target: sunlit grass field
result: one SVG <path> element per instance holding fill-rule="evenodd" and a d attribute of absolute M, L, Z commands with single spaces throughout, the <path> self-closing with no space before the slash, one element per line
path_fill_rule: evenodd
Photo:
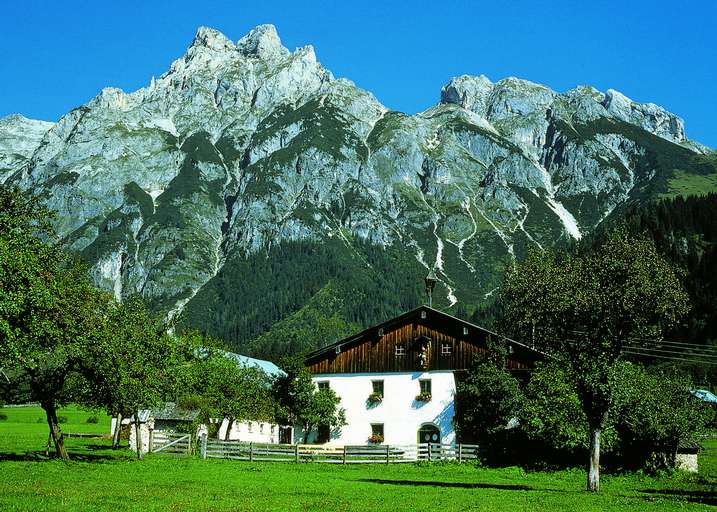
<path fill-rule="evenodd" d="M 128 450 L 111 451 L 109 438 L 69 438 L 67 442 L 73 461 L 68 465 L 45 457 L 47 429 L 41 408 L 0 408 L 8 419 L 0 421 L 0 510 L 123 510 L 260 511 L 319 510 L 323 512 L 359 510 L 381 511 L 432 510 L 540 511 L 545 510 L 597 511 L 614 510 L 713 510 L 717 502 L 717 440 L 706 443 L 715 450 L 701 451 L 699 476 L 677 473 L 654 478 L 639 474 L 603 475 L 601 494 L 593 495 L 583 492 L 585 473 L 579 469 L 553 472 L 526 472 L 519 468 L 488 469 L 450 463 L 343 465 L 308 463 L 254 463 L 156 455 L 149 455 L 145 461 L 136 461 Z M 68 419 L 62 426 L 65 432 L 92 432 L 108 435 L 110 419 L 105 415 L 69 407 L 59 413 Z M 89 416 L 97 416 L 98 424 L 86 423 Z"/>

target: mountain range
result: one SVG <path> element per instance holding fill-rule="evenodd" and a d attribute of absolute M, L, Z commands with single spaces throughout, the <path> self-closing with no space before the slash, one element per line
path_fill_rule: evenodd
<path fill-rule="evenodd" d="M 717 190 L 717 156 L 712 150 L 686 137 L 683 120 L 653 103 L 636 103 L 617 91 L 582 86 L 560 93 L 530 81 L 510 77 L 494 82 L 482 75 L 452 77 L 441 90 L 438 103 L 415 116 L 387 109 L 369 92 L 323 68 L 310 45 L 289 52 L 272 25 L 261 25 L 235 43 L 213 29 L 200 27 L 186 53 L 146 87 L 131 93 L 109 87 L 53 124 L 16 115 L 0 119 L 0 182 L 39 193 L 58 214 L 56 228 L 68 248 L 88 262 L 93 280 L 120 299 L 138 293 L 155 309 L 187 325 L 223 338 L 235 351 L 268 357 L 319 347 L 371 323 L 414 307 L 423 301 L 423 278 L 431 268 L 439 278 L 433 304 L 460 317 L 469 315 L 493 298 L 504 270 L 532 247 L 547 248 L 569 245 L 619 216 L 629 207 L 661 198 Z"/>

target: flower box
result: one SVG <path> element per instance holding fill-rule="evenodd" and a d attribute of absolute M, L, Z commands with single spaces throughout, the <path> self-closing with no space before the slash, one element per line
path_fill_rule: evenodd
<path fill-rule="evenodd" d="M 427 402 L 431 401 L 432 397 L 433 396 L 429 393 L 422 392 L 415 397 L 415 400 L 421 402 Z"/>
<path fill-rule="evenodd" d="M 368 396 L 367 401 L 368 403 L 372 405 L 376 405 L 381 403 L 383 399 L 383 395 L 381 393 L 373 392 Z"/>

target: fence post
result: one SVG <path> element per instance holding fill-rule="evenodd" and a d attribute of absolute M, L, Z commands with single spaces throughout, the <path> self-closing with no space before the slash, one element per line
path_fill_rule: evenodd
<path fill-rule="evenodd" d="M 388 445 L 386 445 L 386 464 L 389 464 L 390 462 L 390 446 Z"/>
<path fill-rule="evenodd" d="M 459 463 L 462 463 L 462 444 L 459 443 L 458 446 L 458 459 Z"/>
<path fill-rule="evenodd" d="M 252 462 L 253 462 L 253 442 L 250 442 L 249 449 L 249 461 Z"/>
<path fill-rule="evenodd" d="M 187 455 L 190 456 L 191 454 L 192 443 L 192 439 L 193 437 L 191 433 L 189 435 L 188 433 L 187 448 Z"/>
<path fill-rule="evenodd" d="M 200 451 L 202 460 L 207 458 L 207 431 L 202 434 L 201 446 Z"/>
<path fill-rule="evenodd" d="M 298 442 L 295 446 L 295 462 L 298 463 L 300 462 L 299 453 L 299 445 Z"/>
<path fill-rule="evenodd" d="M 345 464 L 346 464 L 347 454 L 347 448 L 345 444 L 343 447 L 343 456 L 342 463 Z"/>
<path fill-rule="evenodd" d="M 153 442 L 154 438 L 153 429 L 149 429 L 149 435 L 148 448 L 148 452 L 151 453 L 153 452 Z"/>
<path fill-rule="evenodd" d="M 430 462 L 432 459 L 432 443 L 429 442 L 428 445 L 428 461 Z"/>

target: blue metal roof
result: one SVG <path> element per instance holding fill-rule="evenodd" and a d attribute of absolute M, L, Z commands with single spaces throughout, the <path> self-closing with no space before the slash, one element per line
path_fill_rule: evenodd
<path fill-rule="evenodd" d="M 262 370 L 271 377 L 286 375 L 277 365 L 269 361 L 257 359 L 242 355 L 229 352 L 225 352 L 226 357 L 231 358 L 243 365 L 257 367 Z"/>
<path fill-rule="evenodd" d="M 701 400 L 708 402 L 717 404 L 717 396 L 708 390 L 700 389 L 694 389 L 689 391 L 695 396 Z"/>

